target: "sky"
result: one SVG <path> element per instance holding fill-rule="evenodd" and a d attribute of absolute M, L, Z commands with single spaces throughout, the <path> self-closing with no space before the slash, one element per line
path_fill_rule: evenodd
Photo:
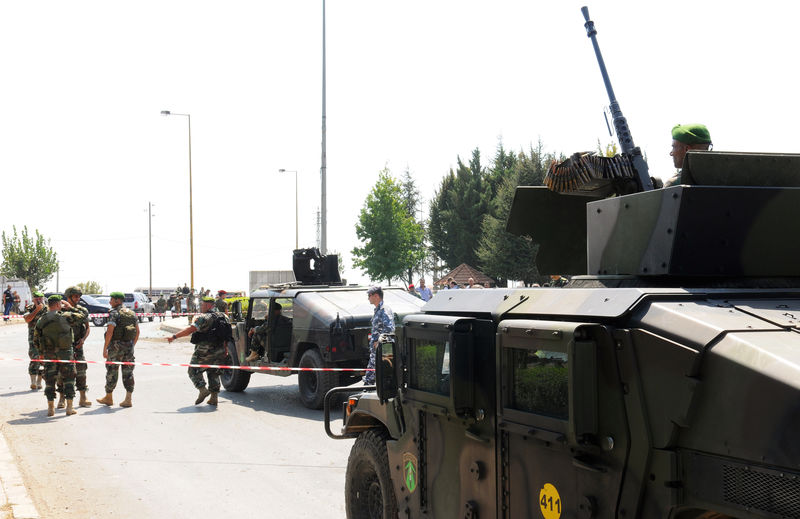
<path fill-rule="evenodd" d="M 160 116 L 162 110 L 191 115 L 194 287 L 246 291 L 249 270 L 289 270 L 295 241 L 295 174 L 297 170 L 299 246 L 315 246 L 320 193 L 322 74 L 322 1 L 58 1 L 26 2 L 0 0 L 0 231 L 26 226 L 47 236 L 60 257 L 59 289 L 81 281 L 98 281 L 106 293 L 149 285 L 148 203 L 152 203 L 152 286 L 171 287 L 190 282 L 188 119 L 180 116 Z M 608 99 L 580 10 L 584 2 L 438 0 L 424 1 L 327 0 L 327 249 L 345 254 L 345 277 L 351 282 L 369 282 L 353 265 L 348 253 L 358 243 L 354 228 L 365 198 L 385 166 L 398 177 L 408 168 L 428 204 L 446 173 L 478 147 L 487 166 L 500 142 L 509 151 L 527 150 L 541 140 L 546 151 L 568 154 L 611 142 L 603 115 Z M 798 3 L 767 0 L 756 3 L 704 1 L 643 2 L 602 0 L 588 4 L 613 87 L 636 144 L 644 150 L 652 175 L 667 178 L 675 174 L 669 155 L 672 125 L 697 122 L 708 125 L 716 150 L 798 153 L 798 97 L 796 66 Z"/>

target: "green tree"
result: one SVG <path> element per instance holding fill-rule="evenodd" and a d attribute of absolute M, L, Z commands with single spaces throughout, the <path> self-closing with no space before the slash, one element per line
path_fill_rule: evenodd
<path fill-rule="evenodd" d="M 433 251 L 452 269 L 462 263 L 477 265 L 476 251 L 482 222 L 491 199 L 490 187 L 484 178 L 485 172 L 481 165 L 479 149 L 472 151 L 472 157 L 467 165 L 458 157 L 456 172 L 451 171 L 444 179 L 431 204 L 429 237 Z"/>
<path fill-rule="evenodd" d="M 26 226 L 23 227 L 22 232 L 18 235 L 15 225 L 12 236 L 7 236 L 4 230 L 2 234 L 3 258 L 0 268 L 0 273 L 7 277 L 25 279 L 33 291 L 43 289 L 44 285 L 53 277 L 59 266 L 57 255 L 50 245 L 50 240 L 43 237 L 38 230 L 35 230 L 35 237 L 30 236 Z"/>
<path fill-rule="evenodd" d="M 549 164 L 555 157 L 544 153 L 542 144 L 540 141 L 536 148 L 531 147 L 530 154 L 520 153 L 515 162 L 512 174 L 505 177 L 499 187 L 490 209 L 483 222 L 481 236 L 477 253 L 480 267 L 487 275 L 500 279 L 510 279 L 521 280 L 527 285 L 542 279 L 534 263 L 539 246 L 527 238 L 513 235 L 505 231 L 506 224 L 517 185 L 541 185 Z"/>
<path fill-rule="evenodd" d="M 78 283 L 76 286 L 81 290 L 83 294 L 102 294 L 102 286 L 97 282 L 89 280 L 89 281 Z"/>
<path fill-rule="evenodd" d="M 423 227 L 409 215 L 403 198 L 401 185 L 392 177 L 388 168 L 384 168 L 379 174 L 378 180 L 368 195 L 360 214 L 356 229 L 357 236 L 363 245 L 352 250 L 354 267 L 359 268 L 371 278 L 377 280 L 385 280 L 390 284 L 392 279 L 402 277 L 405 272 L 419 263 L 424 255 L 421 246 L 424 235 Z"/>
<path fill-rule="evenodd" d="M 425 241 L 425 222 L 419 217 L 421 202 L 421 196 L 414 179 L 407 167 L 400 181 L 401 195 L 406 212 L 412 220 L 422 228 L 423 238 L 418 244 L 419 254 L 419 260 L 416 264 L 408 266 L 405 273 L 407 285 L 413 283 L 413 278 L 415 273 L 421 274 L 424 270 L 425 259 L 427 247 Z"/>

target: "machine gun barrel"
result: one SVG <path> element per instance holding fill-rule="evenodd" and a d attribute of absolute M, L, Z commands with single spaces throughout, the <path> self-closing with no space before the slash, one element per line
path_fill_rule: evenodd
<path fill-rule="evenodd" d="M 613 122 L 621 148 L 622 152 L 630 156 L 632 164 L 637 173 L 637 179 L 642 190 L 653 190 L 653 185 L 649 173 L 649 168 L 641 153 L 640 149 L 635 146 L 627 121 L 623 115 L 613 90 L 608 74 L 596 37 L 597 32 L 592 21 L 589 16 L 588 8 L 584 6 L 581 11 L 586 21 L 584 25 L 587 31 L 587 36 L 591 39 L 593 46 L 610 102 L 610 108 L 613 118 Z"/>

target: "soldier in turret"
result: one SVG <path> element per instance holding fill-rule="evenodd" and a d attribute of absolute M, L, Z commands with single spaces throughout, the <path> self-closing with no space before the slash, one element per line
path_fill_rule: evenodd
<path fill-rule="evenodd" d="M 45 368 L 45 393 L 48 403 L 48 416 L 53 416 L 55 412 L 55 386 L 57 374 L 61 376 L 63 383 L 66 400 L 66 415 L 72 415 L 76 413 L 73 407 L 73 401 L 75 394 L 75 371 L 74 364 L 69 363 L 72 359 L 72 350 L 73 338 L 72 327 L 73 323 L 81 321 L 84 317 L 83 313 L 62 306 L 61 295 L 55 294 L 48 297 L 48 312 L 37 321 L 34 330 L 34 343 L 40 354 L 40 358 L 47 360 L 58 360 L 67 362 L 47 362 Z"/>
<path fill-rule="evenodd" d="M 111 306 L 103 351 L 103 357 L 112 362 L 135 362 L 134 348 L 139 336 L 139 328 L 138 321 L 134 312 L 123 305 L 124 293 L 120 292 L 112 292 L 110 302 Z M 100 403 L 109 406 L 113 405 L 112 393 L 117 383 L 120 365 L 109 363 L 106 367 L 106 374 L 105 397 L 97 400 Z M 134 387 L 133 365 L 123 365 L 122 370 L 122 381 L 126 391 L 126 398 L 120 403 L 120 407 L 131 407 Z"/>
<path fill-rule="evenodd" d="M 688 150 L 695 150 L 708 151 L 713 146 L 708 129 L 705 125 L 699 124 L 688 124 L 686 125 L 676 125 L 672 130 L 672 148 L 669 155 L 673 158 L 674 167 L 679 170 L 683 168 L 685 156 Z M 681 183 L 681 174 L 679 172 L 665 183 L 665 187 L 669 187 L 673 185 L 677 185 Z"/>

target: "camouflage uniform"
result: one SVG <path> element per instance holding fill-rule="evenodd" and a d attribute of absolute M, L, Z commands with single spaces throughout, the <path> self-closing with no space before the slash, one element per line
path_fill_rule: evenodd
<path fill-rule="evenodd" d="M 386 333 L 394 333 L 395 329 L 394 316 L 392 310 L 381 301 L 375 308 L 371 323 L 372 327 L 370 338 L 370 355 L 367 369 L 374 369 L 377 344 L 380 335 Z M 375 383 L 375 371 L 367 371 L 363 379 L 365 384 L 370 385 Z"/>
<path fill-rule="evenodd" d="M 86 382 L 87 366 L 83 346 L 78 344 L 84 336 L 89 326 L 88 310 L 80 304 L 72 308 L 75 313 L 79 313 L 84 316 L 82 320 L 77 320 L 71 323 L 73 335 L 73 352 L 72 356 L 73 360 L 83 362 L 78 362 L 74 365 L 76 373 L 75 380 L 76 390 L 85 392 L 88 388 Z M 63 385 L 60 375 L 57 380 L 58 392 L 63 392 Z"/>
<path fill-rule="evenodd" d="M 195 295 L 193 289 L 186 299 L 186 311 L 189 313 L 197 313 L 197 307 L 195 303 Z M 188 319 L 189 324 L 192 324 L 194 316 L 189 314 Z"/>
<path fill-rule="evenodd" d="M 34 344 L 38 349 L 42 357 L 49 360 L 72 360 L 72 345 L 73 341 L 72 330 L 73 323 L 79 323 L 85 317 L 83 313 L 77 312 L 73 309 L 59 311 L 49 311 L 37 321 L 34 331 Z M 72 400 L 75 395 L 75 365 L 70 363 L 45 363 L 45 395 L 48 401 L 53 401 L 55 397 L 55 387 L 56 377 L 60 376 L 63 381 L 64 389 L 64 394 L 67 400 Z M 58 334 L 63 340 L 54 341 L 50 336 L 53 332 L 49 327 L 55 327 Z"/>
<path fill-rule="evenodd" d="M 167 309 L 167 303 L 162 294 L 155 304 L 156 310 L 159 314 L 159 320 L 162 321 L 166 320 L 164 314 Z"/>
<path fill-rule="evenodd" d="M 44 369 L 41 362 L 34 362 L 33 359 L 39 359 L 39 350 L 34 344 L 34 335 L 35 325 L 41 317 L 47 313 L 47 304 L 43 303 L 40 309 L 28 324 L 28 329 L 29 357 L 31 361 L 29 364 L 28 371 L 29 375 L 38 375 L 42 373 Z M 25 314 L 31 314 L 35 309 L 36 305 L 32 303 L 25 307 Z"/>
<path fill-rule="evenodd" d="M 120 304 L 118 307 L 109 309 L 109 324 L 114 326 L 112 337 L 108 347 L 107 360 L 114 362 L 135 362 L 133 339 L 123 339 L 124 327 L 130 324 L 136 325 L 137 319 L 133 311 Z M 127 392 L 133 392 L 134 386 L 133 365 L 106 364 L 106 381 L 105 390 L 107 394 L 112 393 L 117 384 L 120 366 L 122 371 L 122 383 Z"/>
<path fill-rule="evenodd" d="M 221 319 L 230 326 L 227 316 L 213 307 L 210 312 L 197 316 L 193 324 L 201 336 L 193 334 L 192 341 L 195 345 L 195 349 L 190 361 L 191 364 L 213 364 L 217 365 L 224 364 L 226 360 L 226 345 L 221 341 L 208 338 L 202 336 L 211 330 L 216 320 Z M 189 367 L 188 372 L 189 378 L 197 389 L 202 389 L 206 386 L 202 373 L 207 371 L 208 388 L 211 393 L 217 393 L 220 389 L 220 368 L 201 368 Z"/>

